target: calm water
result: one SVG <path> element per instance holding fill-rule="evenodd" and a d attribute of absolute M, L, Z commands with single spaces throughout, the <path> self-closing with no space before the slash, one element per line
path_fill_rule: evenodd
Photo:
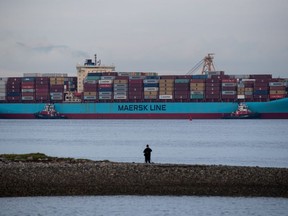
<path fill-rule="evenodd" d="M 271 167 L 288 167 L 288 120 L 195 120 L 191 121 L 185 120 L 147 120 L 6 120 L 0 119 L 0 153 L 19 153 L 42 152 L 48 155 L 81 158 L 87 158 L 95 160 L 107 160 L 123 162 L 143 162 L 143 150 L 146 144 L 150 144 L 152 150 L 152 160 L 156 163 L 214 164 Z M 247 198 L 183 196 L 178 197 L 160 196 L 90 196 L 86 197 L 36 197 L 26 198 L 0 198 L 0 215 L 114 215 L 177 215 L 181 216 L 188 215 L 233 215 L 237 216 L 248 215 L 287 215 L 288 209 L 288 199 L 276 198 Z"/>
<path fill-rule="evenodd" d="M 287 215 L 288 207 L 288 199 L 276 198 L 240 198 L 218 197 L 206 197 L 182 196 L 178 197 L 162 196 L 93 196 L 91 197 L 48 197 L 26 198 L 0 198 L 0 215 L 11 216 L 16 215 L 27 216 L 29 215 L 34 216 L 61 216 L 82 215 L 89 216 L 95 215 L 99 216 L 101 215 L 114 216 L 118 215 L 129 216 L 170 216 L 184 216 L 188 215 L 207 216 L 211 215 L 216 216 L 245 216 L 249 215 L 258 216 L 272 216 L 276 215 L 282 216 Z"/>
<path fill-rule="evenodd" d="M 214 164 L 254 166 L 277 167 L 288 167 L 288 120 L 195 120 L 191 121 L 185 120 L 0 120 L 0 153 L 20 153 L 41 152 L 53 156 L 59 156 L 125 162 L 143 162 L 143 150 L 146 144 L 150 144 L 152 151 L 152 161 L 156 163 Z"/>

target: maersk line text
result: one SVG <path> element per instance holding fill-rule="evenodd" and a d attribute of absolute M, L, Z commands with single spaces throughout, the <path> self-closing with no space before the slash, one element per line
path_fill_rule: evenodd
<path fill-rule="evenodd" d="M 166 105 L 161 105 L 158 104 L 154 105 L 118 105 L 118 111 L 166 111 Z"/>

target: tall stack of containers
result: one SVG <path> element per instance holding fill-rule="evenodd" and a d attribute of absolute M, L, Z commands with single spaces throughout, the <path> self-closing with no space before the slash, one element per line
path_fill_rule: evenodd
<path fill-rule="evenodd" d="M 86 102 L 94 102 L 97 100 L 98 96 L 98 89 L 99 85 L 98 83 L 101 78 L 102 74 L 103 73 L 88 73 L 88 74 L 84 80 L 83 86 L 84 86 L 83 96 L 83 100 Z"/>
<path fill-rule="evenodd" d="M 101 79 L 99 81 L 99 100 L 111 100 L 113 97 L 113 79 L 116 77 L 112 76 L 101 76 Z"/>
<path fill-rule="evenodd" d="M 254 100 L 257 101 L 261 102 L 262 101 L 266 101 L 268 100 L 269 88 L 269 80 L 272 79 L 272 75 L 250 75 L 250 77 L 251 79 L 255 79 L 254 88 Z"/>
<path fill-rule="evenodd" d="M 212 74 L 211 78 L 207 78 L 205 81 L 205 95 L 206 101 L 212 101 L 210 102 L 217 101 L 221 100 L 221 80 L 220 78 L 213 75 Z"/>
<path fill-rule="evenodd" d="M 49 102 L 50 100 L 50 87 L 49 89 L 50 83 L 50 78 L 48 77 L 36 77 L 35 80 L 35 100 L 38 102 Z"/>
<path fill-rule="evenodd" d="M 221 96 L 223 101 L 228 101 L 226 102 L 232 101 L 232 102 L 236 100 L 238 97 L 238 99 L 244 99 L 244 94 L 242 95 L 242 92 L 240 92 L 241 94 L 241 96 L 238 94 L 237 93 L 237 80 L 235 79 L 222 79 L 222 85 L 221 83 L 222 89 L 222 94 Z M 244 93 L 244 90 L 243 92 Z"/>
<path fill-rule="evenodd" d="M 50 98 L 52 102 L 63 102 L 64 96 L 64 77 L 50 77 Z"/>
<path fill-rule="evenodd" d="M 127 76 L 116 76 L 114 80 L 114 93 L 113 93 L 115 101 L 116 100 L 127 100 L 128 98 L 128 84 L 129 76 L 125 75 Z"/>
<path fill-rule="evenodd" d="M 245 101 L 253 101 L 254 99 L 254 87 L 255 79 L 244 79 L 242 80 L 244 87 L 244 91 Z"/>
<path fill-rule="evenodd" d="M 143 99 L 143 78 L 140 76 L 130 76 L 129 79 L 129 92 L 128 94 L 129 100 L 140 101 L 144 100 Z"/>
<path fill-rule="evenodd" d="M 205 97 L 205 79 L 208 77 L 205 75 L 192 75 L 192 79 L 190 81 L 190 99 L 192 99 L 194 101 L 202 101 Z"/>
<path fill-rule="evenodd" d="M 157 100 L 159 96 L 159 77 L 157 76 L 145 76 L 147 77 L 143 80 L 144 90 L 144 99 L 147 100 Z"/>
<path fill-rule="evenodd" d="M 269 83 L 269 87 L 270 89 L 269 93 L 269 97 L 271 100 L 278 99 L 286 97 L 286 83 L 284 81 L 286 80 L 275 79 L 271 79 Z"/>
<path fill-rule="evenodd" d="M 23 77 L 22 79 L 21 88 L 22 96 L 21 98 L 23 102 L 34 102 L 35 100 L 35 78 L 33 77 Z"/>
<path fill-rule="evenodd" d="M 10 102 L 14 103 L 22 101 L 21 100 L 21 78 L 19 77 L 11 77 L 13 78 L 8 78 L 6 88 L 7 97 L 7 101 Z"/>
<path fill-rule="evenodd" d="M 161 76 L 159 82 L 159 99 L 162 100 L 173 100 L 174 98 L 174 90 L 175 76 Z"/>
<path fill-rule="evenodd" d="M 77 89 L 77 77 L 64 77 L 64 92 L 75 92 Z"/>
<path fill-rule="evenodd" d="M 174 96 L 175 100 L 178 100 L 183 101 L 181 100 L 188 101 L 186 100 L 190 99 L 190 79 L 185 77 L 178 77 L 175 79 L 174 90 Z"/>
<path fill-rule="evenodd" d="M 0 78 L 0 102 L 2 102 L 6 101 L 6 86 L 8 78 Z"/>

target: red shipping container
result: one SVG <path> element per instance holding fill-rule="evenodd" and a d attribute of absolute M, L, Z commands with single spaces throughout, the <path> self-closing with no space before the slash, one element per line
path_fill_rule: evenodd
<path fill-rule="evenodd" d="M 236 99 L 237 97 L 237 95 L 226 95 L 222 94 L 222 99 Z"/>
<path fill-rule="evenodd" d="M 48 81 L 49 83 L 50 79 L 49 77 L 37 77 L 36 76 L 35 81 L 37 82 L 41 81 L 39 82 L 44 81 Z"/>
<path fill-rule="evenodd" d="M 236 83 L 237 81 L 237 79 L 222 79 L 222 83 Z"/>
<path fill-rule="evenodd" d="M 191 78 L 190 83 L 205 83 L 205 79 L 192 79 Z"/>
<path fill-rule="evenodd" d="M 262 87 L 269 86 L 269 84 L 270 83 L 266 82 L 257 83 L 255 81 L 254 86 L 255 87 Z"/>
<path fill-rule="evenodd" d="M 7 82 L 21 82 L 22 80 L 22 78 L 20 77 L 9 77 Z"/>
<path fill-rule="evenodd" d="M 208 83 L 220 83 L 220 79 L 216 79 L 208 78 L 208 80 L 207 78 L 205 82 Z"/>
<path fill-rule="evenodd" d="M 49 93 L 50 92 L 49 89 L 36 89 L 36 93 Z"/>
<path fill-rule="evenodd" d="M 178 87 L 174 86 L 174 91 L 189 91 L 190 89 L 190 87 L 188 86 L 176 86 Z"/>
<path fill-rule="evenodd" d="M 254 98 L 257 99 L 267 99 L 268 97 L 268 95 L 254 95 Z"/>
<path fill-rule="evenodd" d="M 271 94 L 270 97 L 270 99 L 276 99 L 285 98 L 286 95 L 284 94 Z"/>
<path fill-rule="evenodd" d="M 37 86 L 46 85 L 50 85 L 50 82 L 48 81 L 36 81 L 35 85 Z"/>
<path fill-rule="evenodd" d="M 35 96 L 35 93 L 26 92 L 22 92 L 22 96 Z"/>
<path fill-rule="evenodd" d="M 16 96 L 12 97 L 13 96 L 7 96 L 7 100 L 10 101 L 14 102 L 12 101 L 16 102 L 14 101 L 20 101 L 21 97 L 20 96 Z"/>
<path fill-rule="evenodd" d="M 220 91 L 205 91 L 205 95 L 218 95 L 220 98 Z"/>
<path fill-rule="evenodd" d="M 99 84 L 99 88 L 112 88 L 114 86 L 111 84 Z"/>
<path fill-rule="evenodd" d="M 129 76 L 118 76 L 114 79 L 117 80 L 128 80 L 129 78 Z"/>
<path fill-rule="evenodd" d="M 166 79 L 176 79 L 177 76 L 171 75 L 164 75 L 160 77 L 161 80 Z"/>
<path fill-rule="evenodd" d="M 261 86 L 263 87 L 259 86 L 261 87 L 254 87 L 254 91 L 261 90 L 267 90 L 265 91 L 269 90 L 269 87 L 267 86 Z"/>
<path fill-rule="evenodd" d="M 218 87 L 212 87 L 206 86 L 205 89 L 207 91 L 218 91 L 218 93 L 221 89 L 221 88 L 217 86 Z"/>
<path fill-rule="evenodd" d="M 286 90 L 286 87 L 284 86 L 270 86 L 270 90 Z"/>
<path fill-rule="evenodd" d="M 253 74 L 255 75 L 250 75 L 250 79 L 263 79 L 267 80 L 272 78 L 272 75 L 270 74 Z"/>
<path fill-rule="evenodd" d="M 221 85 L 221 83 L 206 83 L 205 86 L 208 87 L 220 87 Z"/>
<path fill-rule="evenodd" d="M 177 99 L 185 99 L 185 100 L 190 98 L 190 95 L 189 97 L 187 93 L 186 95 L 175 95 L 174 98 Z"/>
<path fill-rule="evenodd" d="M 230 87 L 224 86 L 223 88 L 222 86 L 222 91 L 236 91 L 237 89 L 237 87 Z"/>
<path fill-rule="evenodd" d="M 220 99 L 220 95 L 218 94 L 207 94 L 206 93 L 205 98 L 210 99 Z"/>
<path fill-rule="evenodd" d="M 143 83 L 143 79 L 129 79 L 129 84 L 142 84 Z"/>

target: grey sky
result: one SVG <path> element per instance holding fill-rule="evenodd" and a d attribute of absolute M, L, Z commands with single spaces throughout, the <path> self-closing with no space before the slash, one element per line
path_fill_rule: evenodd
<path fill-rule="evenodd" d="M 70 75 L 76 75 L 75 65 L 83 62 L 85 58 L 93 58 L 94 53 L 97 53 L 103 64 L 114 64 L 117 71 L 154 71 L 160 74 L 185 74 L 209 52 L 215 53 L 215 61 L 216 69 L 223 70 L 228 74 L 271 73 L 275 76 L 288 77 L 288 30 L 287 26 L 288 18 L 288 0 L 282 0 L 120 0 L 24 0 L 0 0 L 0 76 L 20 76 L 24 73 L 64 72 Z"/>

